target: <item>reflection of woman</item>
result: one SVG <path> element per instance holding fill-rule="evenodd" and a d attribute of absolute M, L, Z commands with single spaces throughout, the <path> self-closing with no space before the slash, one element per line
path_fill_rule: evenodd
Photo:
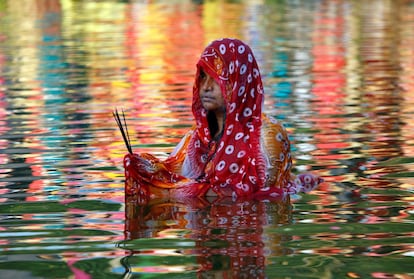
<path fill-rule="evenodd" d="M 127 194 L 141 193 L 143 197 L 153 195 L 192 196 L 212 195 L 240 197 L 277 197 L 315 187 L 321 180 L 309 174 L 299 175 L 295 180 L 290 173 L 292 159 L 290 152 L 290 145 L 286 131 L 281 124 L 262 114 L 262 108 L 264 93 L 258 65 L 249 46 L 237 39 L 223 39 L 212 42 L 204 51 L 197 64 L 197 71 L 193 91 L 192 109 L 196 124 L 185 136 L 169 157 L 163 162 L 149 154 L 128 154 L 124 161 L 127 185 L 126 190 Z"/>
<path fill-rule="evenodd" d="M 136 248 L 131 250 L 128 256 L 122 261 L 128 273 L 138 270 L 145 272 L 152 273 L 163 268 L 163 271 L 174 270 L 176 264 L 185 265 L 188 269 L 197 267 L 197 278 L 266 278 L 265 273 L 266 260 L 269 255 L 286 255 L 289 251 L 281 248 L 282 240 L 281 236 L 274 234 L 270 242 L 263 227 L 279 226 L 290 222 L 291 212 L 291 207 L 288 201 L 267 202 L 259 201 L 240 201 L 234 202 L 228 199 L 223 199 L 210 203 L 204 199 L 193 199 L 189 202 L 181 203 L 155 199 L 143 205 L 137 205 L 133 197 L 128 197 L 126 201 L 125 218 L 125 240 L 144 238 L 164 238 L 166 234 L 174 236 L 178 233 L 186 239 L 193 240 L 194 246 L 180 246 L 180 242 L 173 242 L 178 246 L 175 247 L 177 261 L 164 259 L 159 244 L 154 245 L 154 253 L 149 245 L 142 249 Z M 137 255 L 142 256 L 141 252 L 148 253 L 159 259 L 151 261 L 151 265 L 146 265 L 144 260 Z M 193 257 L 185 257 L 190 254 L 195 256 L 196 262 Z M 162 268 L 157 264 L 162 263 Z"/>

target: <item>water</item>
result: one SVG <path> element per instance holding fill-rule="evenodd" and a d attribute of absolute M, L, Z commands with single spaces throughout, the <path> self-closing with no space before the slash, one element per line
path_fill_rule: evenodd
<path fill-rule="evenodd" d="M 1 1 L 0 9 L 0 278 L 357 278 L 412 278 L 414 274 L 413 260 L 414 108 L 414 1 L 206 1 L 61 1 Z M 152 152 L 163 158 L 192 124 L 191 91 L 197 57 L 209 41 L 223 36 L 240 38 L 253 47 L 264 78 L 266 96 L 265 111 L 285 122 L 291 136 L 295 157 L 295 171 L 311 171 L 323 176 L 326 182 L 309 194 L 293 197 L 293 205 L 259 202 L 236 203 L 225 201 L 218 203 L 202 200 L 183 203 L 155 200 L 149 206 L 139 207 L 130 200 L 124 202 L 122 158 L 126 150 L 111 114 L 114 107 L 125 108 L 135 151 Z"/>

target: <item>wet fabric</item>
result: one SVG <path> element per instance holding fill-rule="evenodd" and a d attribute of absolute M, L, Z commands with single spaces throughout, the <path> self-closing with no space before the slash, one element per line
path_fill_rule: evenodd
<path fill-rule="evenodd" d="M 213 42 L 204 49 L 198 62 L 193 89 L 192 111 L 195 119 L 195 125 L 184 137 L 168 158 L 164 162 L 149 154 L 127 154 L 124 160 L 127 194 L 138 194 L 145 198 L 152 196 L 168 195 L 174 197 L 203 196 L 211 189 L 218 196 L 261 198 L 279 198 L 289 194 L 312 189 L 320 183 L 321 179 L 311 174 L 301 174 L 295 177 L 291 174 L 292 160 L 287 132 L 279 122 L 262 113 L 264 94 L 260 71 L 252 51 L 249 46 L 237 39 L 222 39 Z M 209 127 L 208 113 L 201 103 L 200 96 L 200 80 L 201 72 L 208 74 L 219 84 L 225 101 L 226 115 L 222 136 L 217 140 L 212 137 Z"/>

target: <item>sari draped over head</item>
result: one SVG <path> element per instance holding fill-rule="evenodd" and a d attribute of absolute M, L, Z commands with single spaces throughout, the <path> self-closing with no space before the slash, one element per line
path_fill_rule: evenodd
<path fill-rule="evenodd" d="M 311 174 L 300 174 L 296 177 L 290 173 L 292 162 L 290 151 L 290 143 L 285 128 L 278 122 L 262 113 L 264 94 L 262 81 L 258 65 L 250 47 L 239 40 L 226 38 L 214 41 L 207 46 L 198 61 L 193 90 L 192 110 L 195 120 L 195 124 L 176 147 L 166 160 L 162 161 L 147 153 L 136 154 L 131 152 L 124 157 L 126 195 L 138 195 L 143 202 L 152 197 L 160 196 L 177 197 L 202 197 L 211 189 L 216 195 L 258 199 L 279 198 L 302 191 L 308 192 L 321 183 L 322 179 Z M 210 130 L 208 112 L 203 106 L 200 97 L 200 81 L 202 72 L 213 78 L 220 87 L 225 105 L 225 121 L 220 139 L 213 138 Z"/>
<path fill-rule="evenodd" d="M 250 47 L 239 40 L 233 39 L 223 39 L 212 42 L 203 52 L 197 64 L 197 71 L 193 89 L 193 98 L 192 109 L 196 123 L 196 127 L 188 147 L 188 154 L 184 163 L 183 173 L 191 174 L 194 178 L 205 175 L 205 180 L 210 181 L 215 192 L 233 192 L 238 196 L 248 196 L 262 188 L 265 183 L 265 172 L 266 164 L 260 146 L 261 125 L 262 123 L 263 87 L 258 66 Z M 226 111 L 225 122 L 221 139 L 217 141 L 213 139 L 208 128 L 207 111 L 202 105 L 199 92 L 201 70 L 212 77 L 219 85 L 225 101 Z"/>

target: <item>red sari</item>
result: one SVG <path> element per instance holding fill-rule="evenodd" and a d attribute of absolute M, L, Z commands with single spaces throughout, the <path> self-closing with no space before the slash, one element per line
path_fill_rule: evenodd
<path fill-rule="evenodd" d="M 292 161 L 287 133 L 281 123 L 266 116 L 262 112 L 264 93 L 259 67 L 249 46 L 236 39 L 223 39 L 214 41 L 206 47 L 197 64 L 197 71 L 193 89 L 192 111 L 195 119 L 195 125 L 184 137 L 167 159 L 162 161 L 147 153 L 135 154 L 131 152 L 125 156 L 126 195 L 137 195 L 144 201 L 152 197 L 163 197 L 182 198 L 203 196 L 211 189 L 218 197 L 230 196 L 235 199 L 240 198 L 280 199 L 288 195 L 315 188 L 323 180 L 311 174 L 301 174 L 295 177 L 291 174 Z M 210 133 L 206 109 L 202 106 L 199 94 L 200 75 L 201 70 L 212 77 L 220 86 L 226 106 L 226 116 L 222 135 L 219 140 L 214 140 Z"/>

